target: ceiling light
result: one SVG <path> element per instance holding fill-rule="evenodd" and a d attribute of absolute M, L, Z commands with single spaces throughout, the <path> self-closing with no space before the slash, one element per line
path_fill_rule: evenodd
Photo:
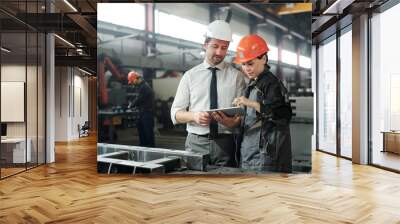
<path fill-rule="evenodd" d="M 79 70 L 84 73 L 90 76 L 92 76 L 92 74 L 87 71 L 82 69 L 78 67 L 78 71 Z"/>
<path fill-rule="evenodd" d="M 353 3 L 356 0 L 337 0 L 327 8 L 322 14 L 326 15 L 333 14 L 342 14 L 344 9 Z"/>
<path fill-rule="evenodd" d="M 64 1 L 73 11 L 78 12 L 78 10 L 69 2 L 67 1 L 69 0 L 64 0 Z"/>
<path fill-rule="evenodd" d="M 2 47 L 1 46 L 1 51 L 3 51 L 7 53 L 10 53 L 12 51 L 6 48 Z"/>
<path fill-rule="evenodd" d="M 332 13 L 330 11 L 336 7 L 336 6 L 340 1 L 341 0 L 336 0 L 333 4 L 326 9 L 322 14 Z"/>
<path fill-rule="evenodd" d="M 56 37 L 68 45 L 74 48 L 75 48 L 75 45 L 74 45 L 65 39 L 60 36 L 56 34 L 54 34 Z"/>

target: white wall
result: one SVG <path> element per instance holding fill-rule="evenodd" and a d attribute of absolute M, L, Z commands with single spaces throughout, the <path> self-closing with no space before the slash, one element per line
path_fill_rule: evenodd
<path fill-rule="evenodd" d="M 55 105 L 55 114 L 56 126 L 55 141 L 68 141 L 79 138 L 78 124 L 83 125 L 85 121 L 88 121 L 88 78 L 83 76 L 81 72 L 75 68 L 67 67 L 56 67 L 56 82 Z"/>
<path fill-rule="evenodd" d="M 67 141 L 67 121 L 66 117 L 68 117 L 68 85 L 69 85 L 67 73 L 68 70 L 67 67 L 56 67 L 55 72 L 55 80 L 56 78 L 55 87 L 56 85 L 55 92 L 55 122 L 56 126 L 55 131 L 55 141 Z"/>
<path fill-rule="evenodd" d="M 73 86 L 74 84 L 73 100 L 74 98 L 74 106 L 72 116 L 73 117 L 72 121 L 72 125 L 71 134 L 72 138 L 77 138 L 79 134 L 77 129 L 78 123 L 81 127 L 83 125 L 85 121 L 88 121 L 88 78 L 80 75 L 81 73 L 77 70 L 75 70 L 74 81 Z"/>
<path fill-rule="evenodd" d="M 1 81 L 1 108 L 3 108 L 1 111 L 1 122 L 25 122 L 24 114 L 25 90 L 25 82 L 7 82 Z"/>
<path fill-rule="evenodd" d="M 34 68 L 31 66 L 25 67 L 25 65 L 13 64 L 9 64 L 7 65 L 2 65 L 1 68 L 1 81 L 8 81 L 13 82 L 15 81 L 20 82 L 24 82 L 26 83 L 25 77 L 26 73 L 26 68 L 28 72 L 29 75 Z M 10 137 L 25 137 L 25 130 L 26 122 L 7 122 L 7 136 Z M 7 108 L 1 108 L 1 110 L 7 110 Z M 29 117 L 29 121 L 30 119 L 32 117 Z M 28 96 L 29 98 L 29 94 L 28 92 Z"/>
<path fill-rule="evenodd" d="M 3 64 L 1 67 L 1 82 L 24 82 L 26 87 L 26 98 L 19 109 L 14 108 L 14 110 L 22 110 L 18 112 L 26 115 L 26 120 L 24 117 L 22 122 L 7 122 L 7 138 L 23 138 L 27 136 L 31 143 L 30 147 L 32 152 L 32 161 L 36 163 L 37 153 L 39 153 L 39 163 L 44 163 L 44 127 L 45 123 L 43 110 L 44 110 L 44 91 L 43 86 L 44 86 L 42 69 L 43 68 L 29 65 L 13 63 L 14 64 Z M 2 107 L 1 109 L 3 113 L 15 113 L 11 107 Z M 24 89 L 19 90 L 19 94 L 24 94 Z M 2 89 L 2 94 L 11 94 L 3 92 L 6 89 Z M 2 95 L 2 98 L 7 97 L 7 95 Z"/>
<path fill-rule="evenodd" d="M 26 72 L 25 69 L 26 69 L 25 65 L 11 64 L 7 65 L 2 65 L 1 68 L 1 80 L 4 81 L 18 81 L 25 82 L 25 76 Z M 29 65 L 28 67 L 28 71 L 30 69 Z"/>

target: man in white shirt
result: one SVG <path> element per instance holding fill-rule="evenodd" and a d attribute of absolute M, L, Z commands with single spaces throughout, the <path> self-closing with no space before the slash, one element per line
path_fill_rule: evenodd
<path fill-rule="evenodd" d="M 210 165 L 237 167 L 239 162 L 235 156 L 236 152 L 236 148 L 234 138 L 232 133 L 233 129 L 240 121 L 240 116 L 229 117 L 222 113 L 214 113 L 210 116 L 206 110 L 220 108 L 231 107 L 234 98 L 244 95 L 245 83 L 244 76 L 230 64 L 223 61 L 228 51 L 229 44 L 232 40 L 232 33 L 229 24 L 221 20 L 217 20 L 209 24 L 206 35 L 206 39 L 204 44 L 205 56 L 204 62 L 187 71 L 181 80 L 173 103 L 171 109 L 171 118 L 174 124 L 181 123 L 186 123 L 188 134 L 185 145 L 186 150 L 190 151 L 210 154 Z"/>

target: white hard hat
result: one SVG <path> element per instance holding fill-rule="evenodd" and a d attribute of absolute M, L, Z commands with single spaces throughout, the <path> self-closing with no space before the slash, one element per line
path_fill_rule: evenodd
<path fill-rule="evenodd" d="M 229 24 L 226 22 L 222 20 L 216 20 L 214 21 L 208 25 L 206 34 L 205 35 L 206 38 L 213 38 L 217 39 L 231 42 L 232 40 L 232 32 Z"/>

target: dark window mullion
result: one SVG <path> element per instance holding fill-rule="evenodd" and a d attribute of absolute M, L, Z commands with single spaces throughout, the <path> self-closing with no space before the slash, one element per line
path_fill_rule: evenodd
<path fill-rule="evenodd" d="M 27 170 L 27 151 L 28 147 L 27 134 L 28 129 L 27 128 L 27 123 L 28 125 L 27 118 L 27 87 L 28 77 L 27 72 L 28 74 L 28 67 L 27 69 L 28 63 L 28 27 L 26 23 L 25 24 L 25 79 L 24 98 L 25 98 L 24 103 L 24 111 L 25 131 L 25 170 Z M 27 21 L 27 0 L 25 2 L 25 21 Z"/>
<path fill-rule="evenodd" d="M 319 66 L 319 52 L 318 54 L 319 48 L 319 43 L 318 45 L 317 43 L 315 52 L 316 58 L 316 69 L 315 67 L 316 75 L 315 74 L 316 82 L 316 91 L 315 95 L 316 99 L 316 120 L 315 118 L 316 126 L 316 149 L 319 149 L 319 103 L 318 105 L 319 97 L 319 70 L 318 72 Z"/>
<path fill-rule="evenodd" d="M 372 31 L 371 27 L 372 13 L 371 11 L 368 12 L 367 29 L 367 44 L 368 48 L 367 57 L 367 63 L 368 67 L 367 72 L 367 83 L 368 87 L 367 91 L 368 95 L 367 96 L 368 112 L 367 117 L 368 121 L 367 128 L 368 137 L 367 138 L 368 144 L 367 146 L 368 150 L 368 154 L 367 156 L 368 160 L 368 164 L 373 164 L 373 160 L 372 129 L 372 96 L 371 98 L 372 90 L 371 75 L 372 67 L 371 63 L 372 49 Z"/>
<path fill-rule="evenodd" d="M 340 105 L 341 101 L 341 91 L 340 87 L 341 81 L 341 74 L 340 53 L 340 38 L 341 34 L 340 30 L 337 30 L 336 35 L 336 152 L 337 156 L 341 157 L 341 109 Z"/>
<path fill-rule="evenodd" d="M 38 71 L 39 65 L 39 34 L 40 33 L 36 32 L 36 55 L 37 59 L 36 64 L 36 166 L 40 165 L 39 164 L 39 69 Z M 38 15 L 39 13 L 39 1 L 37 0 L 36 3 L 36 11 Z"/>

